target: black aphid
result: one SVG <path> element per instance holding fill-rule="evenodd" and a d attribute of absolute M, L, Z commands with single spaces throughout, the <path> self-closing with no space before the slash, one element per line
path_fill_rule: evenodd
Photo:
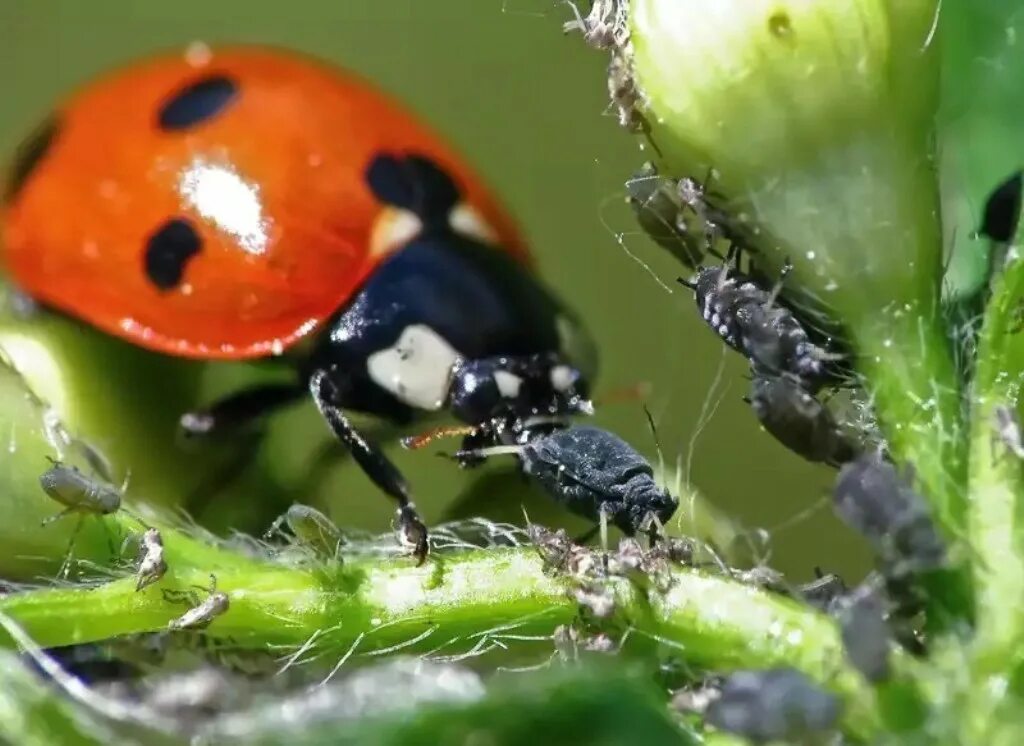
<path fill-rule="evenodd" d="M 840 703 L 836 697 L 820 688 L 801 672 L 787 667 L 765 671 L 739 671 L 728 676 L 722 684 L 720 696 L 707 705 L 706 718 L 708 723 L 721 730 L 737 734 L 757 743 L 779 740 L 797 740 L 812 734 L 831 730 L 837 722 L 840 711 Z"/>
<path fill-rule="evenodd" d="M 629 536 L 644 530 L 655 530 L 671 518 L 677 508 L 678 502 L 656 482 L 651 464 L 631 446 L 613 433 L 592 426 L 578 426 L 557 430 L 534 438 L 523 445 L 506 445 L 458 452 L 455 458 L 473 463 L 481 458 L 502 454 L 513 454 L 518 457 L 522 471 L 539 485 L 556 501 L 578 515 L 598 523 L 605 521 L 616 526 Z"/>
<path fill-rule="evenodd" d="M 891 463 L 887 462 L 878 453 L 868 452 L 843 466 L 836 481 L 833 498 L 836 512 L 847 524 L 865 537 L 881 559 L 886 575 L 897 577 L 940 567 L 945 559 L 945 546 L 932 521 L 925 501 Z"/>
<path fill-rule="evenodd" d="M 890 672 L 889 661 L 891 631 L 886 620 L 886 610 L 884 600 L 871 585 L 862 585 L 837 604 L 837 617 L 840 625 L 841 635 L 848 661 L 870 681 L 878 682 L 887 678 Z"/>
<path fill-rule="evenodd" d="M 843 579 L 834 573 L 823 574 L 819 568 L 815 568 L 816 579 L 812 581 L 797 587 L 797 594 L 809 605 L 821 611 L 830 612 L 847 591 L 847 587 Z"/>
<path fill-rule="evenodd" d="M 719 266 L 699 269 L 693 280 L 678 279 L 680 283 L 692 290 L 704 320 L 728 345 L 749 359 L 757 373 L 776 375 L 789 374 L 797 378 L 805 389 L 812 393 L 818 391 L 830 375 L 827 364 L 843 357 L 826 350 L 813 342 L 804 326 L 789 309 L 778 303 L 783 280 L 767 291 L 752 277 L 742 272 L 729 261 Z M 788 264 L 783 273 L 783 279 L 789 270 Z"/>
<path fill-rule="evenodd" d="M 787 448 L 811 462 L 821 462 L 837 467 L 854 458 L 858 451 L 857 446 L 839 426 L 829 409 L 804 388 L 800 380 L 789 374 L 779 375 L 754 373 L 750 394 L 746 399 L 766 431 Z"/>

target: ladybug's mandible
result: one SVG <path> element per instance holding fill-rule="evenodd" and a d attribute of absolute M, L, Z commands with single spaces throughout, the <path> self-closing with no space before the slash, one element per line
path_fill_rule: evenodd
<path fill-rule="evenodd" d="M 537 281 L 527 252 L 510 221 L 487 190 L 439 137 L 398 104 L 356 77 L 293 53 L 245 47 L 159 57 L 113 73 L 69 98 L 19 151 L 4 197 L 3 226 L 6 265 L 15 283 L 39 302 L 151 350 L 196 359 L 249 359 L 285 355 L 295 362 L 296 381 L 245 390 L 181 418 L 184 429 L 194 435 L 222 431 L 298 400 L 308 391 L 330 427 L 371 479 L 398 502 L 401 535 L 423 559 L 427 537 L 402 475 L 381 450 L 353 428 L 345 410 L 363 411 L 403 424 L 426 412 L 446 409 L 473 428 L 472 443 L 515 440 L 533 422 L 589 411 L 587 375 L 582 367 L 590 341 L 575 317 Z"/>

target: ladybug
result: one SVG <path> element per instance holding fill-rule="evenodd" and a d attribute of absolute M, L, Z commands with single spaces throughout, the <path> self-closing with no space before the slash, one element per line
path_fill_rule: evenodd
<path fill-rule="evenodd" d="M 496 199 L 441 138 L 403 107 L 356 76 L 291 52 L 252 46 L 160 56 L 109 74 L 66 100 L 19 150 L 3 199 L 2 223 L 6 266 L 15 284 L 41 304 L 153 351 L 205 361 L 283 357 L 295 368 L 295 382 L 245 389 L 181 418 L 182 429 L 193 436 L 224 432 L 310 395 L 328 425 L 373 482 L 398 502 L 398 535 L 422 563 L 427 551 L 427 532 L 416 512 L 408 483 L 382 450 L 353 427 L 347 411 L 367 412 L 402 426 L 427 413 L 446 410 L 467 426 L 473 441 L 511 439 L 531 422 L 589 412 L 590 339 L 577 317 L 538 281 L 530 254 Z"/>

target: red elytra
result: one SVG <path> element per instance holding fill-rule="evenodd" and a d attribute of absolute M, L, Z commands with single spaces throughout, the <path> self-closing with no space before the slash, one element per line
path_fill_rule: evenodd
<path fill-rule="evenodd" d="M 207 55 L 172 54 L 139 63 L 101 79 L 68 99 L 55 114 L 54 127 L 23 158 L 3 212 L 4 261 L 15 282 L 35 299 L 144 347 L 178 356 L 215 359 L 251 359 L 285 351 L 335 313 L 388 253 L 401 247 L 400 215 L 377 200 L 364 179 L 367 166 L 380 152 L 416 152 L 429 156 L 453 176 L 478 228 L 493 231 L 495 247 L 530 265 L 530 259 L 512 223 L 487 189 L 441 138 L 406 109 L 358 77 L 294 53 L 258 48 L 220 48 Z M 201 248 L 183 264 L 174 287 L 159 287 L 146 273 L 144 254 L 152 235 L 171 218 L 184 218 L 195 228 Z M 188 102 L 200 109 L 211 90 L 216 115 L 188 117 L 169 109 L 184 91 L 215 81 Z M 224 84 L 217 101 L 216 80 Z"/>

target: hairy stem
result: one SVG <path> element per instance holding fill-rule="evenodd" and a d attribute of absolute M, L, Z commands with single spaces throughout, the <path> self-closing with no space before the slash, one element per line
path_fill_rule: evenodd
<path fill-rule="evenodd" d="M 246 557 L 174 530 L 163 532 L 169 572 L 161 582 L 137 593 L 132 576 L 89 588 L 48 588 L 17 594 L 0 600 L 0 608 L 43 647 L 96 641 L 117 635 L 160 631 L 185 608 L 166 599 L 164 590 L 185 591 L 209 585 L 212 572 L 218 589 L 229 594 L 230 608 L 206 629 L 208 637 L 243 649 L 295 651 L 306 645 L 306 654 L 330 662 L 354 655 L 430 652 L 449 655 L 523 637 L 549 636 L 557 625 L 575 622 L 580 612 L 573 594 L 580 580 L 566 572 L 546 571 L 539 553 L 532 547 L 478 550 L 436 555 L 423 567 L 414 567 L 408 559 L 356 557 L 342 563 L 320 563 L 314 567 L 290 567 Z M 666 645 L 689 664 L 721 671 L 786 665 L 796 667 L 846 699 L 848 730 L 863 735 L 877 727 L 873 692 L 846 664 L 837 630 L 831 620 L 787 599 L 687 567 L 676 566 L 655 584 L 651 578 L 602 577 L 602 584 L 614 599 L 614 614 L 593 624 L 594 628 L 624 632 L 644 650 L 652 641 Z M 120 515 L 112 519 L 132 531 L 134 520 Z"/>

